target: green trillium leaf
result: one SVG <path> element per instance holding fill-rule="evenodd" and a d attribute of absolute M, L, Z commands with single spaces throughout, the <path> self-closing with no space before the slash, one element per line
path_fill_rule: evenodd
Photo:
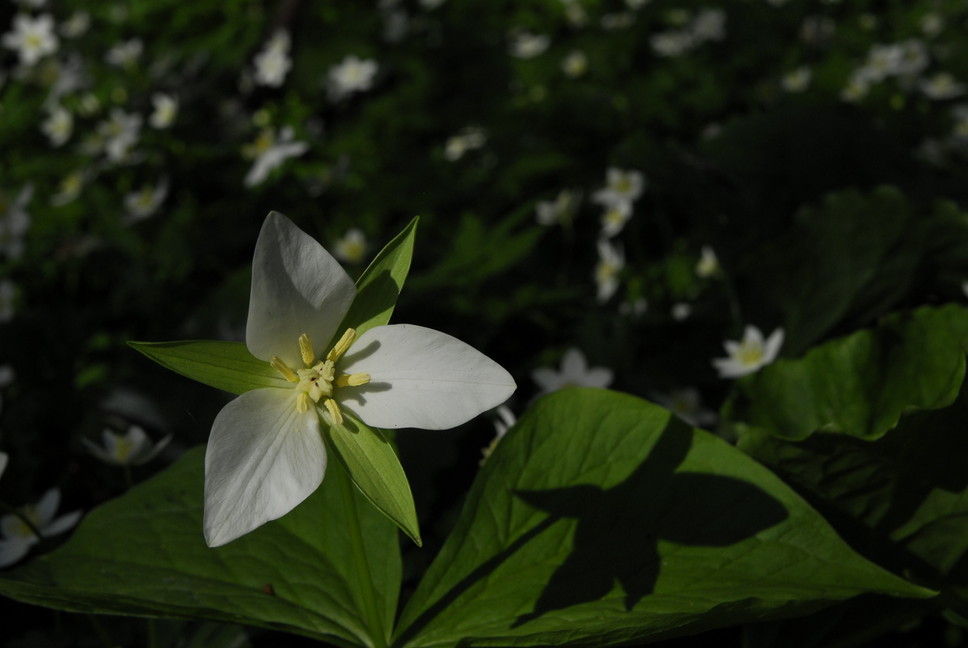
<path fill-rule="evenodd" d="M 402 613 L 396 643 L 411 647 L 467 645 L 542 646 L 559 644 L 608 645 L 642 642 L 729 625 L 805 613 L 868 591 L 906 597 L 925 597 L 934 594 L 893 575 L 855 553 L 811 507 L 767 469 L 723 441 L 701 430 L 691 430 L 663 409 L 636 398 L 604 390 L 567 389 L 540 400 L 498 446 L 475 482 L 456 527 Z"/>
<path fill-rule="evenodd" d="M 380 430 L 371 428 L 354 417 L 344 415 L 344 424 L 327 428 L 326 437 L 328 448 L 332 450 L 353 481 L 371 503 L 398 526 L 418 545 L 422 545 L 415 508 L 408 480 L 392 445 Z"/>
<path fill-rule="evenodd" d="M 202 535 L 204 448 L 194 448 L 166 471 L 88 514 L 68 542 L 59 548 L 0 576 L 0 593 L 24 602 L 76 612 L 190 618 L 246 624 L 288 631 L 343 646 L 374 645 L 363 608 L 363 587 L 354 562 L 343 489 L 355 491 L 342 470 L 333 465 L 320 488 L 289 514 L 217 549 L 207 548 Z M 384 629 L 392 627 L 401 579 L 401 564 L 395 526 L 354 492 L 376 604 Z"/>
<path fill-rule="evenodd" d="M 888 316 L 877 327 L 834 340 L 815 348 L 799 359 L 783 359 L 740 381 L 741 399 L 735 405 L 730 417 L 787 439 L 804 439 L 817 430 L 837 432 L 868 439 L 878 438 L 896 425 L 902 413 L 910 409 L 937 409 L 951 404 L 957 395 L 965 374 L 965 350 L 968 345 L 968 310 L 955 305 L 924 309 Z"/>

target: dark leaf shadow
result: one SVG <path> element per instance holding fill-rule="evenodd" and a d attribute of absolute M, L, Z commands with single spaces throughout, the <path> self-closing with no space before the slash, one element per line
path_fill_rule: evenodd
<path fill-rule="evenodd" d="M 364 285 L 360 286 L 349 311 L 344 318 L 338 330 L 342 331 L 351 326 L 368 321 L 372 318 L 394 307 L 402 287 L 392 276 L 389 270 L 385 269 L 366 281 Z"/>

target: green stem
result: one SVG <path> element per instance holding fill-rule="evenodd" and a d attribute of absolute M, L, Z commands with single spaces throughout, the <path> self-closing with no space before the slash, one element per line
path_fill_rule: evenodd
<path fill-rule="evenodd" d="M 376 605 L 374 589 L 363 542 L 363 537 L 359 522 L 358 512 L 350 480 L 347 473 L 346 479 L 340 479 L 343 500 L 347 513 L 348 523 L 353 554 L 362 588 L 363 606 L 370 634 L 374 642 L 375 648 L 387 648 L 383 626 Z"/>

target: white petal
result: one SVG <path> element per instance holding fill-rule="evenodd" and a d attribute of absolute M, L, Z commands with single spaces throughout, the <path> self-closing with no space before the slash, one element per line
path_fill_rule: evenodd
<path fill-rule="evenodd" d="M 305 413 L 298 413 L 295 406 L 295 390 L 267 388 L 246 392 L 224 407 L 214 421 L 206 455 L 204 531 L 208 546 L 219 546 L 287 513 L 313 492 L 321 482 L 325 471 L 326 455 L 320 432 L 318 415 L 313 407 Z"/>
<path fill-rule="evenodd" d="M 758 369 L 758 365 L 747 365 L 733 358 L 726 358 L 722 359 L 717 359 L 713 360 L 713 364 L 716 368 L 721 378 L 735 378 L 752 373 Z"/>
<path fill-rule="evenodd" d="M 611 369 L 600 367 L 595 367 L 588 370 L 581 385 L 591 387 L 607 388 L 611 383 L 613 379 L 613 373 Z"/>
<path fill-rule="evenodd" d="M 9 566 L 15 563 L 25 556 L 29 550 L 29 548 L 36 540 L 31 541 L 16 537 L 12 538 L 0 540 L 0 568 Z"/>
<path fill-rule="evenodd" d="M 7 453 L 0 452 L 0 476 L 2 476 L 5 470 L 8 463 L 9 457 Z"/>
<path fill-rule="evenodd" d="M 66 531 L 76 526 L 82 515 L 82 512 L 78 510 L 64 515 L 57 518 L 40 530 L 42 534 L 46 537 L 57 535 Z"/>
<path fill-rule="evenodd" d="M 356 294 L 355 285 L 340 265 L 323 247 L 284 216 L 273 211 L 266 219 L 256 244 L 245 344 L 253 355 L 268 362 L 276 355 L 294 368 L 303 366 L 298 345 L 299 335 L 308 333 L 318 357 L 326 348 Z"/>
<path fill-rule="evenodd" d="M 131 425 L 123 436 L 130 445 L 129 459 L 133 459 L 143 452 L 146 448 L 150 446 L 150 441 L 145 432 L 140 426 Z"/>
<path fill-rule="evenodd" d="M 543 392 L 551 392 L 559 389 L 562 383 L 562 379 L 556 371 L 547 367 L 540 367 L 532 370 L 532 378 L 537 385 L 541 388 Z"/>
<path fill-rule="evenodd" d="M 777 328 L 767 339 L 764 346 L 764 351 L 763 364 L 765 365 L 771 363 L 775 360 L 784 341 L 784 330 L 781 328 Z"/>
<path fill-rule="evenodd" d="M 157 456 L 168 444 L 174 436 L 170 434 L 160 440 L 154 447 L 148 448 L 146 452 L 137 458 L 134 463 L 140 465 L 148 462 Z"/>
<path fill-rule="evenodd" d="M 345 387 L 338 390 L 336 396 L 369 425 L 386 428 L 413 427 L 427 429 L 447 429 L 461 424 L 486 410 L 501 404 L 512 394 L 516 386 L 510 374 L 499 365 L 470 346 L 444 333 L 414 325 L 392 325 L 371 328 L 351 347 L 350 352 L 338 366 L 338 370 L 347 373 L 365 372 L 371 376 L 371 383 L 357 387 Z"/>
<path fill-rule="evenodd" d="M 53 519 L 56 513 L 60 503 L 60 491 L 56 488 L 52 488 L 45 493 L 36 505 L 37 521 L 37 525 L 41 530 L 47 526 Z"/>
<path fill-rule="evenodd" d="M 564 355 L 562 360 L 561 371 L 562 378 L 567 382 L 573 382 L 577 383 L 583 380 L 587 372 L 587 363 L 585 357 L 581 351 L 575 348 L 569 348 Z"/>
<path fill-rule="evenodd" d="M 762 348 L 763 342 L 763 337 L 761 331 L 756 327 L 748 324 L 745 328 L 742 343 L 748 346 L 758 346 Z"/>

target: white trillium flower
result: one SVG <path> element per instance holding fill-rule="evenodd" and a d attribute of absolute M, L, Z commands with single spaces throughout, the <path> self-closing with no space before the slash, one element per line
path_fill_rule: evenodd
<path fill-rule="evenodd" d="M 254 158 L 254 162 L 244 180 L 245 186 L 250 187 L 263 183 L 270 173 L 288 159 L 303 155 L 309 148 L 308 143 L 301 141 L 294 141 L 292 128 L 286 127 L 281 129 L 278 136 L 271 128 L 263 130 L 254 142 L 243 149 L 244 156 Z"/>
<path fill-rule="evenodd" d="M 346 232 L 344 236 L 337 241 L 333 249 L 333 253 L 336 258 L 342 261 L 349 263 L 356 264 L 361 262 L 368 249 L 368 245 L 364 233 L 359 228 L 352 228 Z"/>
<path fill-rule="evenodd" d="M 542 395 L 570 387 L 590 387 L 607 388 L 613 380 L 613 370 L 603 367 L 589 367 L 584 355 L 578 348 L 569 348 L 563 356 L 560 370 L 546 367 L 537 368 L 532 373 L 533 380 L 540 387 Z"/>
<path fill-rule="evenodd" d="M 59 44 L 58 39 L 54 31 L 54 21 L 50 14 L 41 15 L 35 18 L 25 14 L 17 14 L 13 20 L 13 31 L 4 34 L 2 38 L 3 47 L 17 51 L 21 64 L 27 67 L 32 67 L 43 57 L 56 52 Z"/>
<path fill-rule="evenodd" d="M 485 145 L 487 138 L 483 130 L 476 127 L 467 127 L 457 134 L 447 139 L 444 148 L 444 158 L 449 161 L 456 161 L 463 157 L 467 152 L 481 148 Z"/>
<path fill-rule="evenodd" d="M 168 183 L 167 178 L 163 178 L 155 185 L 146 184 L 140 190 L 127 194 L 124 200 L 126 211 L 124 222 L 129 225 L 147 218 L 154 214 L 167 196 L 168 190 Z"/>
<path fill-rule="evenodd" d="M 0 567 L 6 567 L 16 562 L 28 553 L 30 547 L 40 541 L 42 537 L 47 537 L 63 533 L 75 526 L 82 515 L 80 510 L 59 517 L 55 517 L 60 503 L 60 491 L 55 488 L 47 491 L 36 505 L 28 505 L 21 508 L 18 514 L 6 514 L 0 518 L 0 531 L 3 535 L 0 539 Z M 40 532 L 40 538 L 35 531 Z"/>
<path fill-rule="evenodd" d="M 629 201 L 617 201 L 610 204 L 606 204 L 601 219 L 601 231 L 603 236 L 610 238 L 621 232 L 632 215 L 632 203 Z"/>
<path fill-rule="evenodd" d="M 291 42 L 288 32 L 284 30 L 277 30 L 267 43 L 265 47 L 254 59 L 255 72 L 254 79 L 257 84 L 273 87 L 280 87 L 292 66 L 292 62 L 289 54 Z"/>
<path fill-rule="evenodd" d="M 102 444 L 98 445 L 88 439 L 82 439 L 84 444 L 92 455 L 105 463 L 122 466 L 140 465 L 146 463 L 158 455 L 167 445 L 173 436 L 168 435 L 160 440 L 157 444 L 153 444 L 141 426 L 131 425 L 125 433 L 119 434 L 107 429 L 102 431 Z"/>
<path fill-rule="evenodd" d="M 504 401 L 516 388 L 508 372 L 472 347 L 444 333 L 414 325 L 387 325 L 370 328 L 357 339 L 354 329 L 346 330 L 327 352 L 326 348 L 356 295 L 356 286 L 336 260 L 325 249 L 281 214 L 273 212 L 266 219 L 256 244 L 246 335 L 247 350 L 279 371 L 278 386 L 247 391 L 224 407 L 214 421 L 206 456 L 204 532 L 208 546 L 220 546 L 290 511 L 321 485 L 328 458 L 320 425 L 341 426 L 347 414 L 377 428 L 451 429 Z"/>
<path fill-rule="evenodd" d="M 162 93 L 156 93 L 152 95 L 152 101 L 154 108 L 153 112 L 149 117 L 149 123 L 153 128 L 160 129 L 164 129 L 168 127 L 173 123 L 178 111 L 178 102 L 176 98 L 168 94 Z"/>
<path fill-rule="evenodd" d="M 593 193 L 592 200 L 607 207 L 623 202 L 632 203 L 640 197 L 645 187 L 645 179 L 642 173 L 634 170 L 624 170 L 612 167 L 606 171 L 606 187 Z"/>
<path fill-rule="evenodd" d="M 728 340 L 723 345 L 729 357 L 712 360 L 721 378 L 737 378 L 755 372 L 764 366 L 773 362 L 776 358 L 784 340 L 784 332 L 782 328 L 777 328 L 765 341 L 760 330 L 754 326 L 750 325 L 745 328 L 743 339 L 739 341 Z"/>
<path fill-rule="evenodd" d="M 344 58 L 339 64 L 332 66 L 328 72 L 328 92 L 331 99 L 340 100 L 357 92 L 369 90 L 372 86 L 373 80 L 378 70 L 378 65 L 376 61 L 369 59 L 364 59 L 351 55 Z"/>

